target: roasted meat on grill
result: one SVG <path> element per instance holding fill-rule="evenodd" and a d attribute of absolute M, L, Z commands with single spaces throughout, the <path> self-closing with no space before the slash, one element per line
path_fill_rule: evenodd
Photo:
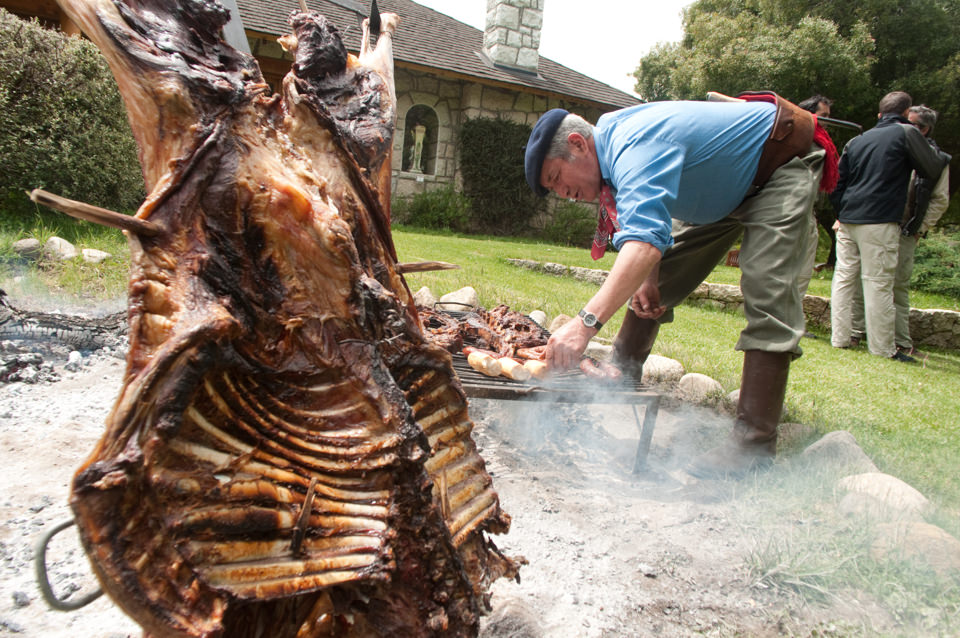
<path fill-rule="evenodd" d="M 516 574 L 516 563 L 502 556 L 485 534 L 505 532 L 509 525 L 473 440 L 466 402 L 447 352 L 425 340 L 408 287 L 399 272 L 389 227 L 389 190 L 395 114 L 391 40 L 398 18 L 385 13 L 377 47 L 369 47 L 366 30 L 359 58 L 347 53 L 334 26 L 317 14 L 294 14 L 284 45 L 296 59 L 279 95 L 271 95 L 254 60 L 219 40 L 229 14 L 214 0 L 57 0 L 106 56 L 123 95 L 137 142 L 149 197 L 136 215 L 162 229 L 155 235 L 129 233 L 132 261 L 129 289 L 129 351 L 124 384 L 102 439 L 73 481 L 71 503 L 84 545 L 106 592 L 153 637 L 473 636 L 493 579 Z"/>

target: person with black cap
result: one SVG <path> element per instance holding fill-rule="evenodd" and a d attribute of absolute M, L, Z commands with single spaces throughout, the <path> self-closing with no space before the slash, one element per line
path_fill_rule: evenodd
<path fill-rule="evenodd" d="M 603 208 L 597 238 L 605 241 L 608 232 L 619 253 L 604 284 L 579 312 L 579 320 L 569 322 L 552 334 L 547 347 L 548 365 L 563 370 L 577 365 L 588 342 L 624 303 L 630 304 L 614 344 L 614 362 L 638 380 L 661 324 L 671 321 L 673 309 L 704 280 L 742 234 L 740 253 L 741 280 L 747 324 L 735 348 L 745 352 L 736 424 L 728 442 L 695 458 L 687 470 L 699 477 L 739 476 L 770 464 L 775 453 L 778 423 L 782 410 L 790 361 L 801 354 L 799 343 L 806 326 L 797 284 L 809 235 L 811 209 L 824 171 L 825 147 L 832 145 L 813 115 L 772 93 L 758 93 L 723 102 L 660 102 L 643 104 L 603 115 L 595 126 L 561 108 L 548 111 L 535 124 L 525 149 L 525 173 L 530 188 L 543 197 L 551 190 L 563 198 L 614 203 Z"/>

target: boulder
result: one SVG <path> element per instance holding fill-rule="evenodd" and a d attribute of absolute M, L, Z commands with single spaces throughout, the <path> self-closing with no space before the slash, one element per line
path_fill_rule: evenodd
<path fill-rule="evenodd" d="M 533 310 L 529 315 L 530 318 L 543 328 L 546 324 L 546 313 L 541 310 Z"/>
<path fill-rule="evenodd" d="M 416 306 L 431 309 L 433 309 L 437 301 L 436 297 L 428 287 L 424 286 L 419 289 L 414 295 L 414 302 Z"/>
<path fill-rule="evenodd" d="M 544 272 L 558 276 L 563 276 L 567 275 L 569 270 L 567 266 L 560 264 L 550 262 L 546 262 L 541 266 Z"/>
<path fill-rule="evenodd" d="M 862 450 L 851 433 L 842 430 L 828 433 L 820 439 L 809 446 L 802 452 L 801 458 L 808 461 L 833 465 L 837 468 L 853 473 L 870 472 L 876 472 L 877 468 L 872 461 Z"/>
<path fill-rule="evenodd" d="M 916 559 L 925 563 L 939 575 L 945 577 L 960 574 L 960 541 L 937 526 L 917 521 L 908 521 L 897 523 L 885 523 L 878 525 L 875 529 L 876 536 L 870 548 L 871 555 L 875 560 L 892 559 Z"/>
<path fill-rule="evenodd" d="M 561 327 L 572 319 L 572 317 L 568 315 L 564 314 L 558 314 L 551 322 L 548 331 L 552 333 L 560 329 Z"/>
<path fill-rule="evenodd" d="M 19 257 L 31 261 L 36 260 L 42 253 L 42 245 L 40 241 L 34 238 L 24 238 L 13 243 L 12 248 L 13 252 Z"/>
<path fill-rule="evenodd" d="M 917 490 L 903 481 L 890 475 L 875 471 L 845 477 L 838 481 L 837 487 L 844 491 L 868 495 L 877 500 L 887 511 L 896 516 L 918 517 L 930 509 L 930 502 Z"/>
<path fill-rule="evenodd" d="M 50 260 L 59 261 L 66 261 L 77 257 L 79 253 L 77 249 L 73 244 L 66 240 L 58 237 L 52 237 L 44 244 L 43 251 L 43 255 Z"/>
<path fill-rule="evenodd" d="M 643 365 L 642 383 L 650 385 L 659 384 L 673 384 L 678 382 L 685 373 L 685 369 L 680 362 L 660 355 L 651 354 Z"/>
<path fill-rule="evenodd" d="M 101 250 L 85 248 L 81 250 L 81 254 L 84 261 L 91 264 L 98 264 L 111 257 L 111 254 Z"/>
<path fill-rule="evenodd" d="M 584 354 L 598 360 L 609 361 L 612 355 L 612 346 L 593 341 L 589 341 L 585 349 Z"/>
<path fill-rule="evenodd" d="M 719 382 L 706 375 L 698 373 L 689 373 L 682 376 L 678 383 L 678 390 L 682 398 L 693 403 L 700 404 L 712 402 L 723 393 L 723 388 Z"/>
<path fill-rule="evenodd" d="M 469 311 L 477 308 L 478 304 L 478 296 L 476 291 L 473 287 L 467 286 L 455 291 L 443 295 L 438 301 L 437 308 L 442 310 L 463 311 Z"/>

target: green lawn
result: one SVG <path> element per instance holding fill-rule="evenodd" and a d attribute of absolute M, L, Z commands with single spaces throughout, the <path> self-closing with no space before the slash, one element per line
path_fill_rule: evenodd
<path fill-rule="evenodd" d="M 955 533 L 960 533 L 960 480 L 956 477 L 960 444 L 960 352 L 932 351 L 922 365 L 905 365 L 871 356 L 864 350 L 836 350 L 822 337 L 803 341 L 804 354 L 792 367 L 784 419 L 810 424 L 822 433 L 840 429 L 850 430 L 879 467 L 915 486 L 945 511 Z M 427 233 L 399 228 L 393 233 L 400 261 L 439 260 L 457 263 L 462 269 L 409 275 L 407 279 L 413 292 L 426 285 L 438 296 L 468 285 L 477 289 L 482 306 L 490 307 L 503 302 L 524 313 L 540 308 L 551 318 L 561 313 L 574 314 L 596 291 L 595 285 L 518 268 L 507 262 L 508 257 L 609 270 L 616 256 L 613 252 L 594 263 L 586 249 L 568 248 L 532 241 Z M 718 380 L 728 392 L 738 387 L 742 355 L 732 349 L 744 324 L 741 315 L 685 305 L 677 311 L 675 322 L 663 328 L 654 351 L 681 361 L 689 372 L 701 372 Z M 123 298 L 129 259 L 124 240 L 116 231 L 70 236 L 84 247 L 98 247 L 113 253 L 116 257 L 98 266 L 74 264 L 40 271 L 25 277 L 8 268 L 0 270 L 0 286 L 15 297 L 25 293 L 25 283 L 37 279 L 36 288 L 66 293 L 80 301 Z M 912 298 L 915 307 L 958 309 L 957 301 L 947 297 L 916 293 Z M 718 267 L 708 280 L 714 283 L 736 284 L 740 275 L 736 268 Z M 829 297 L 829 272 L 818 274 L 811 283 L 810 293 Z M 600 333 L 601 338 L 612 339 L 622 319 L 623 308 Z M 0 232 L 0 253 L 6 252 L 21 232 Z M 49 228 L 47 234 L 61 230 Z"/>
<path fill-rule="evenodd" d="M 960 455 L 960 352 L 932 351 L 922 365 L 907 365 L 870 356 L 865 350 L 835 350 L 823 336 L 803 341 L 804 355 L 793 364 L 784 419 L 813 425 L 820 433 L 843 429 L 851 432 L 880 469 L 906 480 L 951 515 L 960 511 L 960 480 L 956 469 Z M 487 307 L 503 302 L 523 312 L 541 309 L 551 318 L 559 313 L 574 314 L 597 289 L 593 285 L 514 267 L 506 259 L 521 258 L 609 270 L 616 255 L 612 253 L 593 263 L 587 250 L 554 246 L 536 242 L 426 234 L 397 229 L 393 233 L 400 261 L 443 260 L 460 264 L 460 270 L 409 275 L 407 279 L 413 292 L 425 285 L 437 296 L 468 285 L 477 289 L 481 304 Z M 689 372 L 700 372 L 717 379 L 728 392 L 738 387 L 742 355 L 732 349 L 744 324 L 741 315 L 685 305 L 677 311 L 675 323 L 663 327 L 654 351 L 681 361 Z M 914 306 L 958 309 L 956 300 L 934 295 L 914 294 Z M 708 281 L 736 284 L 740 275 L 736 268 L 718 267 Z M 810 293 L 829 297 L 829 272 L 820 274 L 811 282 Z M 608 339 L 616 335 L 623 309 L 598 335 Z"/>

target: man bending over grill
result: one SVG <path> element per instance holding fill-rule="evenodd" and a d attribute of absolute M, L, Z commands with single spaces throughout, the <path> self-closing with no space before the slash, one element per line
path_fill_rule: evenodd
<path fill-rule="evenodd" d="M 836 151 L 812 114 L 771 93 L 741 94 L 745 101 L 701 102 L 689 101 L 648 103 L 606 114 L 593 127 L 581 117 L 558 108 L 547 112 L 536 122 L 525 149 L 525 172 L 530 188 L 543 197 L 551 190 L 563 198 L 601 202 L 600 225 L 594 243 L 593 258 L 601 256 L 609 234 L 619 253 L 606 281 L 579 313 L 580 320 L 569 322 L 551 336 L 547 349 L 548 364 L 561 370 L 576 366 L 588 342 L 624 303 L 631 304 L 614 343 L 615 362 L 638 380 L 662 323 L 672 321 L 674 309 L 706 278 L 743 232 L 739 261 L 747 324 L 735 347 L 745 353 L 735 431 L 726 443 L 693 459 L 688 471 L 699 477 L 739 476 L 772 463 L 791 359 L 799 356 L 805 321 L 796 281 L 806 265 L 803 258 L 813 221 L 811 211 L 822 174 L 836 180 Z"/>

